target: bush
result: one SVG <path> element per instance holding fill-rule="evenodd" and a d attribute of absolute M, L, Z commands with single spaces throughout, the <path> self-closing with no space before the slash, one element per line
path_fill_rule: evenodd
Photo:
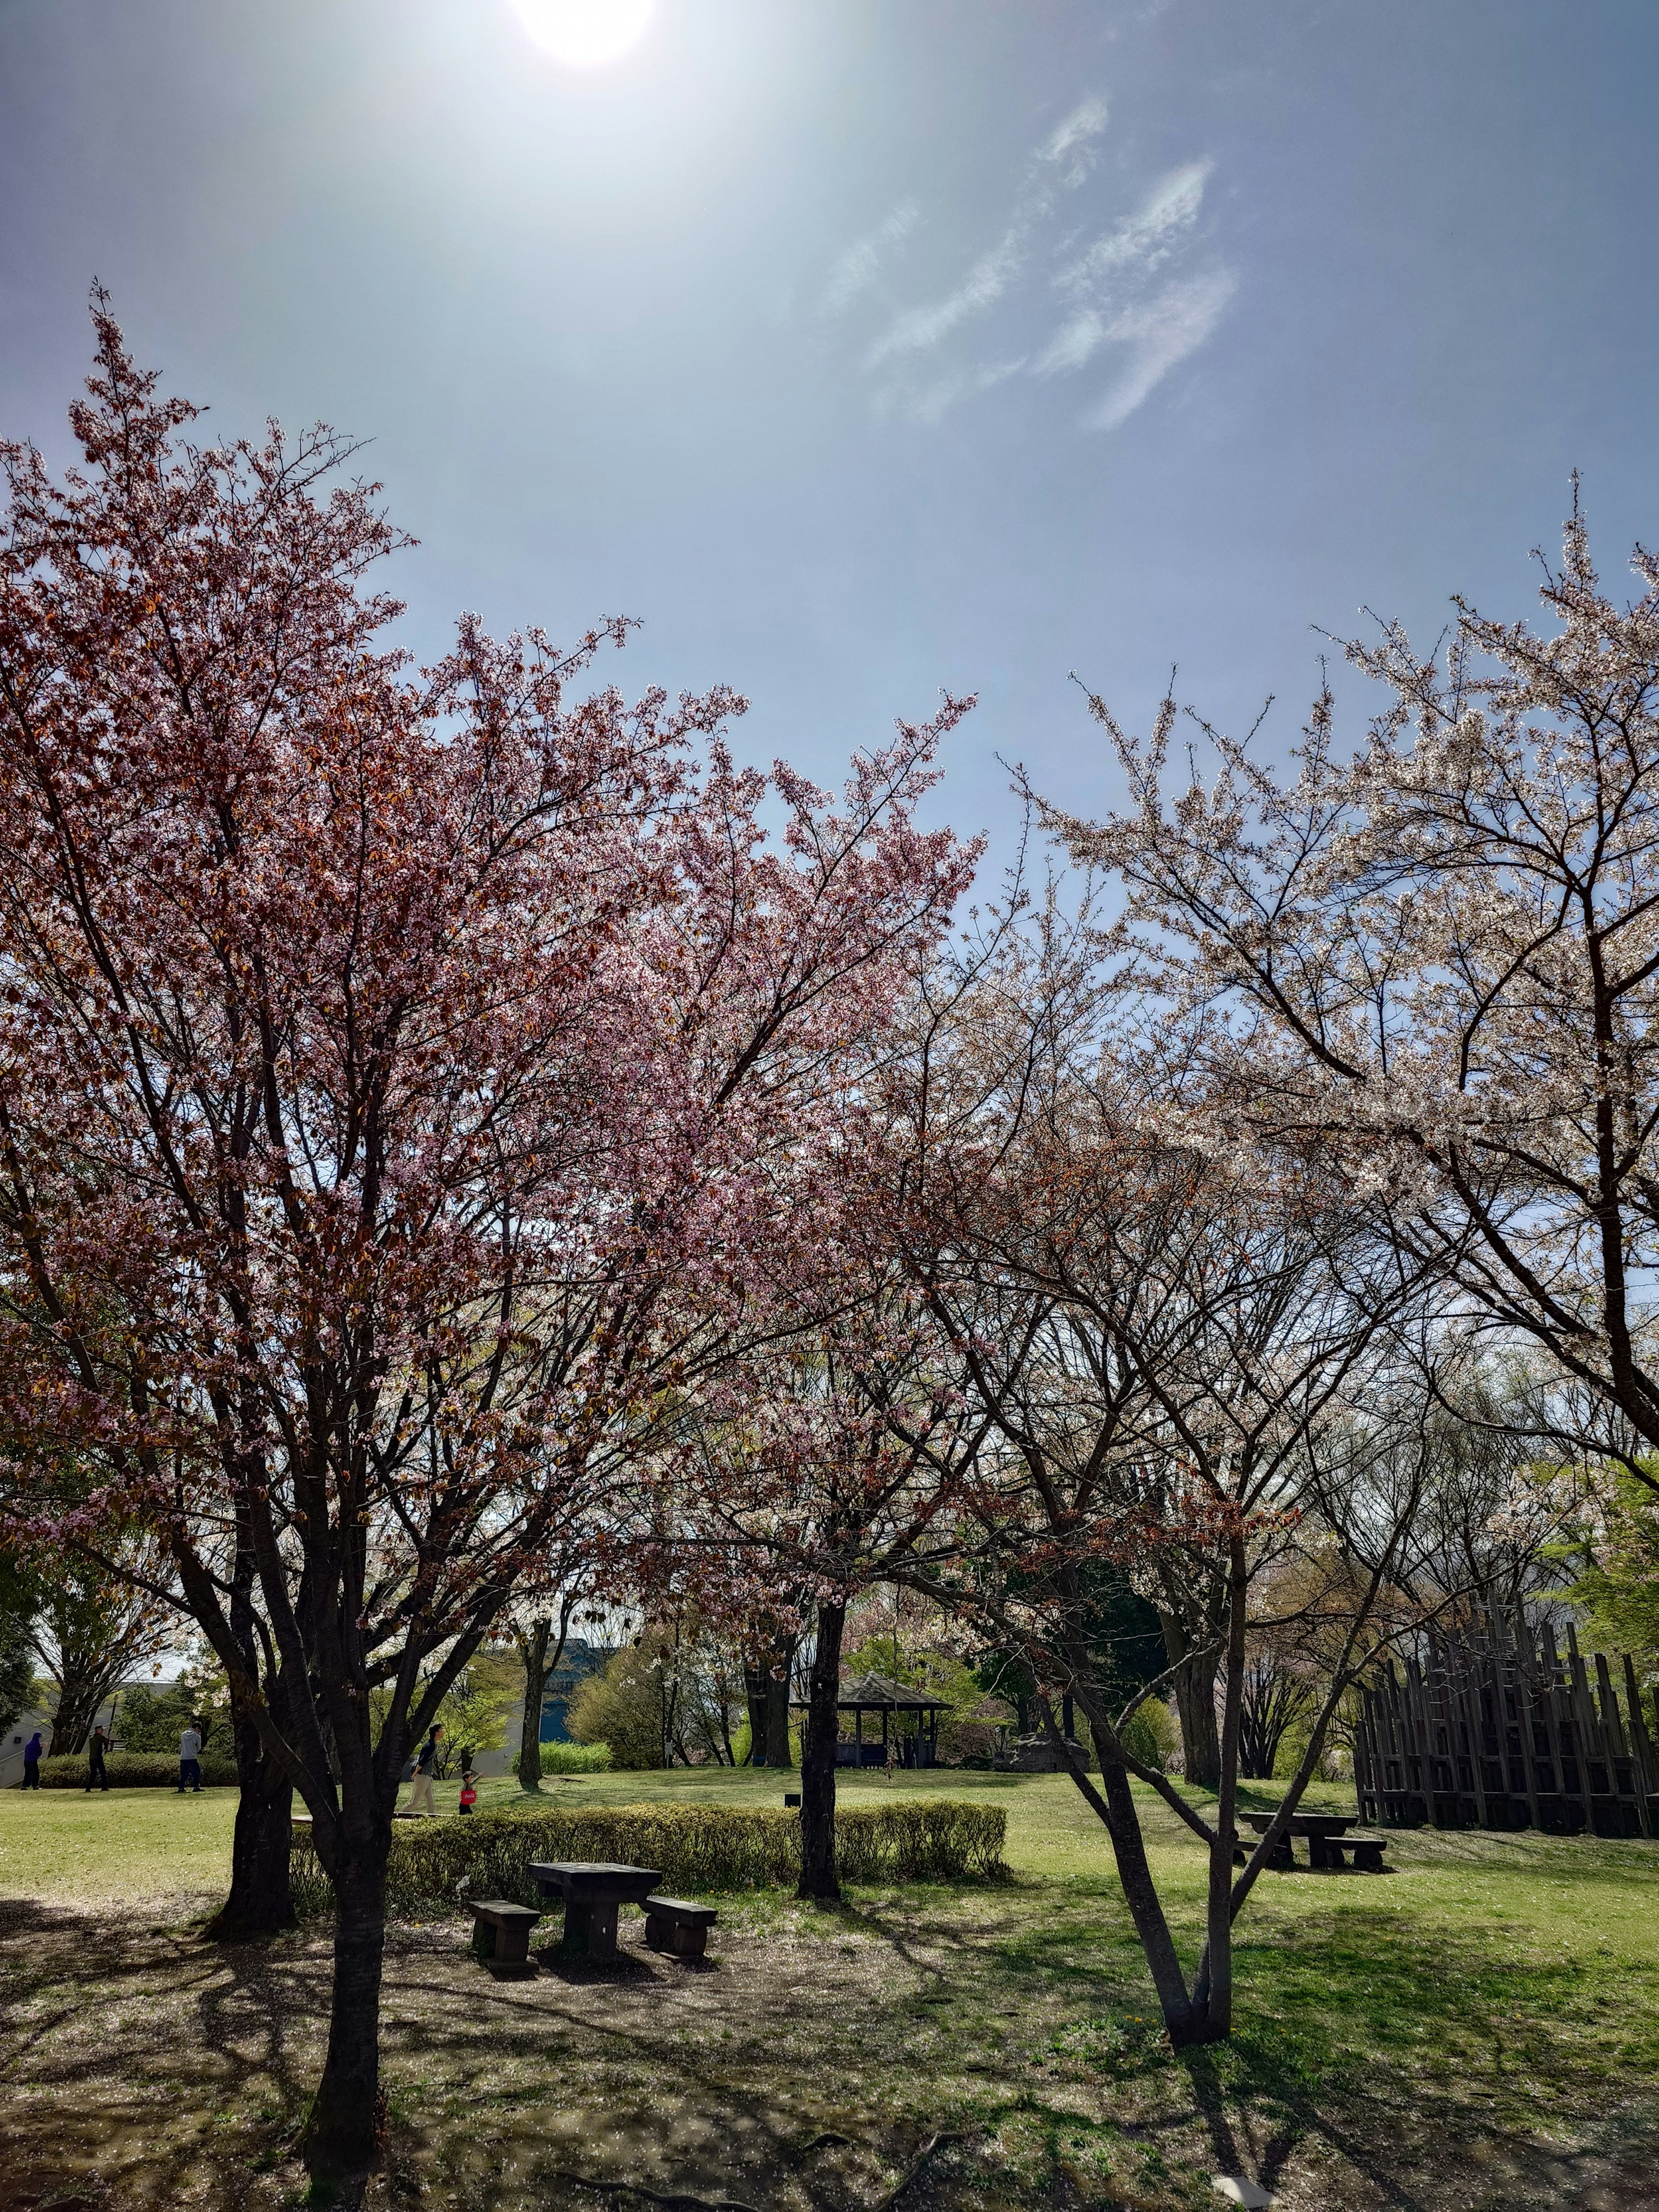
<path fill-rule="evenodd" d="M 664 1887 L 706 1892 L 794 1884 L 799 1872 L 799 1815 L 794 1811 L 701 1805 L 504 1812 L 398 1825 L 392 1836 L 387 1879 L 387 1913 L 410 1916 L 451 1907 L 467 1896 L 494 1896 L 532 1905 L 543 1902 L 528 1871 L 533 1860 L 599 1860 L 657 1868 Z M 1005 1811 L 957 1801 L 912 1800 L 874 1808 L 845 1808 L 836 1814 L 838 1856 L 842 1879 L 863 1884 L 884 1881 L 995 1880 L 1004 1875 Z M 331 1890 L 307 1834 L 295 1838 L 291 1862 L 296 1908 L 305 1914 L 328 1911 Z"/>
<path fill-rule="evenodd" d="M 629 1770 L 659 1770 L 665 1765 L 665 1638 L 654 1632 L 615 1653 L 599 1673 L 589 1674 L 577 1685 L 566 1706 L 566 1727 L 576 1742 L 608 1744 L 614 1767 Z"/>
<path fill-rule="evenodd" d="M 1180 1748 L 1179 1726 L 1169 1705 L 1155 1697 L 1146 1699 L 1131 1717 L 1123 1732 L 1125 1747 L 1146 1766 L 1164 1770 L 1170 1755 Z"/>
<path fill-rule="evenodd" d="M 106 1771 L 112 1789 L 177 1786 L 180 1765 L 176 1753 L 139 1752 L 113 1752 L 106 1755 Z M 40 1772 L 42 1789 L 84 1789 L 89 1765 L 86 1753 L 48 1757 L 40 1762 Z M 234 1759 L 226 1753 L 204 1753 L 199 1763 L 204 1787 L 237 1786 L 238 1778 Z"/>
<path fill-rule="evenodd" d="M 610 1771 L 614 1765 L 609 1743 L 544 1742 L 539 1746 L 542 1774 L 592 1774 Z M 514 1753 L 511 1769 L 515 1778 L 519 1772 L 520 1754 Z"/>

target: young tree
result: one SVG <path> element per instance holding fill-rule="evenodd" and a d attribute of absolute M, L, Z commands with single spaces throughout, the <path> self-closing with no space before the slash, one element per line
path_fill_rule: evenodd
<path fill-rule="evenodd" d="M 973 1448 L 961 1401 L 939 1357 L 941 1346 L 906 1297 L 870 1277 L 809 1328 L 797 1327 L 720 1376 L 705 1392 L 690 1449 L 683 1455 L 665 1572 L 684 1574 L 705 1593 L 719 1590 L 735 1620 L 753 1620 L 764 1596 L 787 1589 L 801 1594 L 793 1634 L 811 1645 L 801 1761 L 802 1898 L 829 1901 L 840 1896 L 834 1826 L 842 1644 L 848 1608 L 861 1591 L 926 1566 L 947 1516 L 954 1483 Z"/>
<path fill-rule="evenodd" d="M 539 1790 L 542 1773 L 540 1723 L 547 1686 L 562 1663 L 573 1616 L 585 1590 L 572 1549 L 562 1547 L 544 1565 L 544 1589 L 522 1588 L 505 1622 L 523 1674 L 523 1694 L 516 1772 L 520 1789 L 532 1795 Z"/>
<path fill-rule="evenodd" d="M 1231 2021 L 1232 1924 L 1278 1836 L 1271 1827 L 1234 1881 L 1235 1815 L 1251 1589 L 1311 1510 L 1336 1513 L 1363 1583 L 1303 1761 L 1276 1819 L 1279 1833 L 1301 1796 L 1362 1646 L 1361 1628 L 1400 1564 L 1419 1495 L 1410 1453 L 1354 1455 L 1349 1432 L 1381 1422 L 1397 1358 L 1391 1333 L 1410 1289 L 1318 1170 L 1287 1150 L 1207 1144 L 1200 1101 L 1157 1034 L 1119 1034 L 1089 915 L 1065 925 L 1052 899 L 1030 932 L 1008 933 L 962 983 L 945 975 L 930 1003 L 914 1069 L 910 1265 L 936 1321 L 962 1358 L 965 1390 L 988 1430 L 963 1512 L 979 1524 L 935 1585 L 991 1646 L 1020 1652 L 1044 1695 L 1045 1721 L 1059 1746 L 1051 1702 L 1068 1694 L 1085 1717 L 1100 1765 L 1098 1789 L 1068 1755 L 1073 1778 L 1106 1826 L 1171 2040 L 1184 2045 L 1224 2038 Z M 1220 1597 L 1209 1650 L 1180 1650 L 1170 1674 L 1200 1656 L 1219 1661 L 1215 1808 L 1209 1818 L 1125 1739 L 1144 1689 L 1115 1710 L 1092 1629 L 1097 1586 L 1114 1569 L 1150 1596 L 1174 1586 Z M 1188 1980 L 1146 1850 L 1130 1774 L 1154 1788 L 1205 1844 L 1209 1867 L 1205 1944 Z"/>
<path fill-rule="evenodd" d="M 860 1075 L 972 865 L 950 833 L 915 827 L 939 738 L 962 707 L 854 763 L 842 808 L 781 768 L 770 777 L 736 770 L 716 732 L 736 699 L 569 697 L 602 635 L 562 655 L 538 635 L 496 646 L 465 621 L 456 651 L 418 684 L 374 640 L 391 608 L 359 590 L 363 568 L 393 542 L 366 488 L 325 489 L 346 450 L 331 435 L 197 448 L 182 435 L 194 412 L 135 369 L 100 303 L 98 371 L 73 420 L 88 465 L 55 484 L 33 448 L 4 449 L 9 500 L 0 560 L 0 1213 L 11 1501 L 91 1553 L 94 1510 L 52 1492 L 52 1455 L 66 1437 L 167 1544 L 172 1589 L 222 1662 L 271 1771 L 305 1800 L 337 1904 L 331 2036 L 303 2145 L 316 2172 L 358 2171 L 375 2155 L 385 1865 L 400 1765 L 515 1591 L 649 1439 L 657 1409 L 728 1345 L 762 1250 L 777 1270 L 812 1238 L 828 1099 Z M 775 846 L 760 818 L 775 798 L 787 818 Z"/>

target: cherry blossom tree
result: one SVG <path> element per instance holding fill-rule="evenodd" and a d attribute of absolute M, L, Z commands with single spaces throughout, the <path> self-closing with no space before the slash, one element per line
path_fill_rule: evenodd
<path fill-rule="evenodd" d="M 1085 893 L 1081 915 L 1064 918 L 1054 899 L 933 985 L 912 1078 L 914 1158 L 907 1224 L 912 1277 L 963 1365 L 963 1395 L 986 1430 L 971 1480 L 958 1491 L 955 1544 L 938 1568 L 916 1578 L 994 1648 L 1021 1656 L 1040 1688 L 1050 1736 L 1109 1836 L 1128 1907 L 1174 2043 L 1210 2042 L 1231 2033 L 1233 1923 L 1316 1767 L 1327 1729 L 1358 1662 L 1373 1650 L 1364 1632 L 1403 1563 L 1420 1496 L 1420 1461 L 1407 1447 L 1423 1398 L 1399 1352 L 1398 1332 L 1416 1285 L 1347 1210 L 1331 1181 L 1291 1150 L 1209 1142 L 1195 1093 L 1121 996 Z M 1273 1826 L 1233 1871 L 1251 1595 L 1265 1573 L 1300 1542 L 1303 1523 L 1340 1529 L 1352 1587 L 1304 1758 Z M 1168 1671 L 1118 1709 L 1095 1620 L 1103 1583 L 1121 1573 L 1153 1601 L 1188 1593 L 1208 1642 L 1182 1641 Z M 1143 1698 L 1187 1671 L 1217 1702 L 1213 1807 L 1201 1806 L 1134 1752 L 1125 1733 Z M 1182 1964 L 1146 1848 L 1130 1776 L 1155 1790 L 1204 1845 L 1208 1863 L 1205 1940 L 1189 1975 Z M 1098 1786 L 1069 1753 L 1052 1717 L 1056 1697 L 1081 1710 L 1099 1762 Z"/>
<path fill-rule="evenodd" d="M 1632 556 L 1638 596 L 1622 606 L 1601 587 L 1576 495 L 1559 569 L 1540 560 L 1544 626 L 1495 622 L 1459 599 L 1445 650 L 1424 656 L 1394 622 L 1344 651 L 1386 695 L 1354 759 L 1341 759 L 1329 686 L 1316 699 L 1292 775 L 1278 777 L 1248 743 L 1196 723 L 1211 767 L 1170 788 L 1169 753 L 1178 709 L 1166 698 L 1149 740 L 1133 739 L 1097 696 L 1090 702 L 1130 779 L 1131 805 L 1099 824 L 1043 810 L 1076 858 L 1114 874 L 1127 896 L 1120 943 L 1206 1074 L 1212 1110 L 1231 1127 L 1320 1154 L 1408 1263 L 1447 1271 L 1471 1328 L 1542 1352 L 1559 1386 L 1531 1425 L 1571 1454 L 1606 1455 L 1650 1486 L 1659 1419 L 1653 1275 L 1659 1232 L 1659 560 L 1638 546 Z"/>
<path fill-rule="evenodd" d="M 848 1612 L 860 1595 L 882 1583 L 925 1572 L 951 1553 L 954 1492 L 974 1451 L 973 1419 L 957 1385 L 949 1352 L 909 1294 L 872 1268 L 842 1285 L 848 1296 L 807 1328 L 793 1314 L 788 1331 L 721 1372 L 702 1394 L 690 1444 L 677 1462 L 665 1564 L 740 1624 L 769 1616 L 774 1628 L 811 1645 L 801 1761 L 801 1897 L 823 1901 L 839 1897 L 835 1826 L 842 1652 Z"/>
<path fill-rule="evenodd" d="M 393 608 L 360 588 L 366 567 L 395 542 L 365 486 L 326 487 L 348 451 L 329 434 L 198 447 L 185 435 L 195 413 L 135 368 L 100 300 L 98 370 L 73 420 L 86 465 L 56 483 L 33 448 L 4 449 L 9 499 L 0 554 L 0 1223 L 8 1507 L 89 1548 L 108 1504 L 142 1515 L 165 1543 L 173 1594 L 220 1659 L 273 1776 L 303 1797 L 337 1899 L 331 2029 L 303 2147 L 318 2173 L 360 2170 L 375 2154 L 385 1861 L 402 1760 L 519 1587 L 650 1444 L 662 1408 L 729 1351 L 755 1297 L 819 1239 L 836 1099 L 860 1081 L 972 867 L 951 835 L 916 826 L 939 741 L 964 702 L 855 763 L 840 805 L 780 766 L 770 776 L 736 768 L 719 732 L 739 699 L 574 695 L 606 631 L 562 653 L 538 633 L 495 643 L 469 618 L 451 655 L 419 678 L 378 636 Z M 62 1438 L 101 1473 L 101 1495 L 57 1496 L 50 1472 Z"/>

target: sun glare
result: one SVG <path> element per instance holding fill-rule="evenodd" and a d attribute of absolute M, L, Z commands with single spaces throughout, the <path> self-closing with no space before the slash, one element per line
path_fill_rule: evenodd
<path fill-rule="evenodd" d="M 636 45 L 647 27 L 654 10 L 655 0 L 513 0 L 513 6 L 532 39 L 557 63 L 574 69 L 595 69 L 618 60 Z"/>

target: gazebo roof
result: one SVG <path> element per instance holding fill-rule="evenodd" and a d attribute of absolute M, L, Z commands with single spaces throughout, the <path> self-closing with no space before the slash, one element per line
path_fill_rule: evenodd
<path fill-rule="evenodd" d="M 875 1672 L 850 1679 L 842 1685 L 837 1709 L 843 1711 L 936 1711 L 948 1710 L 949 1700 L 929 1696 L 911 1686 L 903 1685 Z M 806 1700 L 795 1700 L 804 1705 Z"/>

